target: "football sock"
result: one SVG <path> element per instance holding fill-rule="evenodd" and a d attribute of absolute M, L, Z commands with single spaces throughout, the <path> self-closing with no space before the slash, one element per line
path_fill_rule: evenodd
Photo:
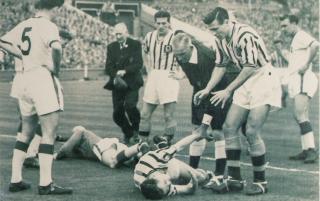
<path fill-rule="evenodd" d="M 198 168 L 201 156 L 203 153 L 205 149 L 206 145 L 206 141 L 207 140 L 203 139 L 199 141 L 195 141 L 192 143 L 191 144 L 189 148 L 189 156 L 190 154 L 189 161 L 189 165 L 194 168 Z"/>
<path fill-rule="evenodd" d="M 301 134 L 301 139 L 302 149 L 305 150 L 309 149 L 310 148 L 315 148 L 314 135 L 311 124 L 309 121 L 307 121 L 299 123 L 300 130 Z"/>
<path fill-rule="evenodd" d="M 228 175 L 232 177 L 233 179 L 238 180 L 242 180 L 240 172 L 240 159 L 241 151 L 240 149 L 238 150 L 226 150 L 227 162 L 228 171 Z"/>
<path fill-rule="evenodd" d="M 41 186 L 45 186 L 49 185 L 52 181 L 52 165 L 53 159 L 54 145 L 48 144 L 40 144 L 39 149 L 39 156 L 40 174 L 40 181 L 39 185 Z"/>
<path fill-rule="evenodd" d="M 35 134 L 31 142 L 27 151 L 27 158 L 30 157 L 36 157 L 36 156 L 38 153 L 40 142 L 42 137 L 40 135 L 36 134 L 36 136 Z"/>
<path fill-rule="evenodd" d="M 226 166 L 226 157 L 225 144 L 225 140 L 220 140 L 222 141 L 216 141 L 215 144 L 215 156 L 216 160 L 215 175 L 224 175 L 225 168 Z"/>
<path fill-rule="evenodd" d="M 29 144 L 20 141 L 16 141 L 15 147 L 13 151 L 12 166 L 12 170 L 11 183 L 17 183 L 21 181 L 22 179 L 22 169 L 23 163 L 26 157 L 26 154 Z"/>
<path fill-rule="evenodd" d="M 261 182 L 265 181 L 265 154 L 264 154 L 260 156 L 253 156 L 251 157 L 253 168 L 254 183 L 255 182 Z"/>

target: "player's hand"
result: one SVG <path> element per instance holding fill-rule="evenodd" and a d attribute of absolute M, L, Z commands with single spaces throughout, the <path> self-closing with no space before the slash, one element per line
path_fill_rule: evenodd
<path fill-rule="evenodd" d="M 118 70 L 117 73 L 118 76 L 123 77 L 126 73 L 126 71 L 124 70 Z"/>
<path fill-rule="evenodd" d="M 204 89 L 199 91 L 194 95 L 193 99 L 193 103 L 196 105 L 199 105 L 203 99 L 204 99 L 209 95 L 210 91 L 206 89 Z"/>
<path fill-rule="evenodd" d="M 224 108 L 225 104 L 230 97 L 231 95 L 231 91 L 230 91 L 226 89 L 224 90 L 213 92 L 212 91 L 212 95 L 213 95 L 210 100 L 211 104 L 215 104 L 213 105 L 216 106 L 220 104 L 221 102 L 221 108 Z"/>

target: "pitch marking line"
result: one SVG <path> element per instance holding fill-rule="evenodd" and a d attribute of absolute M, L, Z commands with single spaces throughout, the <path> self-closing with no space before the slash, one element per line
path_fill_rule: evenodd
<path fill-rule="evenodd" d="M 319 175 L 319 171 L 311 171 L 299 169 L 289 168 L 283 168 L 274 166 L 270 166 L 269 163 L 267 163 L 266 168 L 269 169 L 282 171 L 293 172 L 300 172 L 312 174 Z M 2 134 L 0 134 L 0 138 L 4 138 L 15 139 L 16 137 L 17 136 Z M 206 160 L 211 161 L 215 161 L 215 158 L 209 157 L 202 157 L 200 158 Z M 252 167 L 250 166 L 253 166 L 249 163 L 247 163 L 241 162 L 241 165 L 246 166 Z M 177 154 L 177 156 L 184 157 L 184 158 L 188 158 L 190 156 L 186 155 Z"/>

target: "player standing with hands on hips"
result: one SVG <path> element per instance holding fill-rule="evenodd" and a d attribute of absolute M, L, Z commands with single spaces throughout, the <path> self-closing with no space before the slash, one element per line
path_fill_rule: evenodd
<path fill-rule="evenodd" d="M 35 128 L 39 119 L 43 133 L 39 149 L 40 179 L 38 190 L 39 195 L 56 194 L 72 194 L 72 189 L 61 187 L 53 183 L 52 176 L 52 167 L 55 137 L 58 125 L 59 117 L 59 112 L 63 110 L 63 99 L 62 88 L 58 79 L 62 52 L 58 27 L 50 21 L 55 8 L 63 5 L 64 0 L 40 0 L 36 2 L 35 7 L 38 11 L 35 17 L 30 18 L 22 22 L 1 38 L 2 43 L 11 44 L 17 44 L 17 47 L 21 52 L 23 64 L 23 72 L 22 79 L 24 86 L 23 92 L 19 98 L 19 105 L 21 110 L 22 120 L 22 133 L 17 138 L 16 144 L 13 152 L 12 165 L 12 175 L 9 187 L 9 192 L 17 192 L 28 189 L 32 186 L 28 183 L 23 181 L 22 174 L 22 167 L 30 141 L 33 137 Z"/>

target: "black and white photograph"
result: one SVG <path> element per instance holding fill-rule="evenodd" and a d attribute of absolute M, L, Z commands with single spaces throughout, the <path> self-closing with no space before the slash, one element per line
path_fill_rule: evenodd
<path fill-rule="evenodd" d="M 319 69 L 320 63 L 319 0 L 78 0 L 0 0 L 0 201 L 140 201 L 147 200 L 205 201 L 319 201 Z"/>

